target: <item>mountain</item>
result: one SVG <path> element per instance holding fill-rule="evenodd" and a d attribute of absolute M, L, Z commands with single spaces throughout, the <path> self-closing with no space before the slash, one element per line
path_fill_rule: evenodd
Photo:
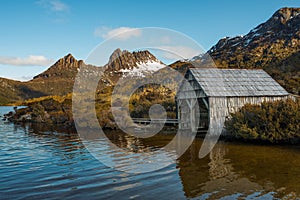
<path fill-rule="evenodd" d="M 24 100 L 43 96 L 56 95 L 62 96 L 67 94 L 71 92 L 74 83 L 74 79 L 80 66 L 85 63 L 81 60 L 76 60 L 70 53 L 64 57 L 58 60 L 55 64 L 51 66 L 44 72 L 36 76 L 32 80 L 25 82 L 23 82 L 0 78 L 1 89 L 0 90 L 0 104 L 6 104 Z"/>
<path fill-rule="evenodd" d="M 290 92 L 296 94 L 300 94 L 300 66 L 299 62 L 300 46 L 300 8 L 281 8 L 272 15 L 270 19 L 254 28 L 249 33 L 244 36 L 231 37 L 226 37 L 222 39 L 207 52 L 211 57 L 217 66 L 221 68 L 263 68 Z M 203 58 L 201 62 L 206 61 Z"/>
<path fill-rule="evenodd" d="M 82 60 L 78 60 L 69 54 L 59 60 L 45 71 L 35 77 L 31 80 L 26 82 L 13 81 L 8 79 L 0 78 L 0 85 L 2 86 L 0 90 L 0 104 L 12 103 L 17 101 L 21 101 L 32 98 L 53 95 L 61 96 L 66 95 L 72 92 L 75 78 L 82 65 L 86 65 Z M 93 73 L 97 73 L 103 75 L 99 86 L 112 86 L 121 78 L 129 77 L 132 78 L 140 78 L 152 73 L 166 66 L 148 51 L 131 52 L 124 50 L 116 49 L 111 55 L 108 63 L 103 67 L 98 67 L 89 65 L 89 70 L 93 70 Z"/>
<path fill-rule="evenodd" d="M 109 59 L 109 61 L 106 67 L 112 70 L 117 70 L 115 71 L 126 69 L 131 69 L 135 67 L 138 67 L 139 64 L 150 62 L 156 62 L 162 64 L 156 57 L 147 50 L 143 51 L 132 52 L 132 53 L 126 50 L 122 50 L 118 48 L 112 54 Z"/>
<path fill-rule="evenodd" d="M 268 64 L 265 68 L 266 71 L 276 80 L 288 91 L 293 94 L 300 95 L 300 52 L 298 51 L 298 52 L 294 53 L 286 58 L 277 62 L 271 63 Z"/>
<path fill-rule="evenodd" d="M 208 52 L 217 64 L 223 67 L 242 68 L 261 68 L 272 62 L 281 60 L 300 50 L 300 8 L 282 8 L 274 13 L 270 19 L 251 30 L 247 35 L 234 37 L 232 38 L 226 37 L 222 39 L 208 51 Z"/>
<path fill-rule="evenodd" d="M 42 73 L 34 77 L 32 81 L 36 81 L 45 80 L 50 78 L 63 79 L 67 78 L 74 79 L 81 65 L 85 63 L 81 60 L 77 60 L 71 55 L 73 54 L 69 54 L 64 57 L 60 59 L 53 65 L 45 71 Z"/>
<path fill-rule="evenodd" d="M 18 92 L 18 86 L 21 85 L 21 82 L 17 81 L 15 81 L 3 78 L 0 78 L 0 103 L 7 103 L 15 101 L 19 101 L 22 100 L 19 93 Z"/>
<path fill-rule="evenodd" d="M 120 78 L 130 77 L 131 78 L 137 78 L 144 77 L 148 75 L 165 67 L 167 66 L 160 61 L 152 54 L 147 50 L 143 51 L 132 52 L 132 53 L 126 50 L 124 50 L 116 49 L 112 54 L 109 59 L 109 61 L 105 66 L 105 74 L 109 74 L 110 78 L 113 82 L 115 82 Z"/>
<path fill-rule="evenodd" d="M 2 78 L 0 78 L 0 105 L 13 103 L 15 102 L 22 101 L 26 99 L 43 96 L 48 95 L 42 91 L 37 90 L 33 87 L 25 82 L 23 82 Z"/>
<path fill-rule="evenodd" d="M 73 88 L 74 80 L 80 66 L 86 64 L 82 60 L 78 60 L 74 58 L 70 53 L 64 57 L 60 59 L 54 64 L 42 73 L 36 76 L 31 80 L 25 83 L 25 85 L 32 89 L 43 93 L 42 97 L 43 96 L 50 95 L 58 95 L 60 96 L 65 95 L 71 92 Z"/>

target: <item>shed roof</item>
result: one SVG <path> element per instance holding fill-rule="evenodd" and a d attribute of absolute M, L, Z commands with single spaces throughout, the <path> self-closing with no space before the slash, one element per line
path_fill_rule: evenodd
<path fill-rule="evenodd" d="M 289 93 L 283 88 L 269 75 L 263 70 L 235 69 L 226 69 L 206 68 L 204 69 L 194 68 L 189 69 L 207 96 L 216 96 L 220 97 L 225 96 L 285 96 Z"/>

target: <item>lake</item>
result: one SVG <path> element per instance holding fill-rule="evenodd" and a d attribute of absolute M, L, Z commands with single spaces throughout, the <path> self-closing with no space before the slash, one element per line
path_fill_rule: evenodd
<path fill-rule="evenodd" d="M 197 138 L 186 152 L 176 162 L 156 171 L 138 174 L 130 174 L 107 167 L 92 156 L 82 143 L 74 130 L 65 130 L 61 128 L 34 124 L 18 125 L 0 120 L 0 199 L 105 199 L 238 199 L 243 198 L 248 199 L 295 198 L 300 197 L 300 148 L 296 146 L 272 146 L 254 145 L 242 143 L 219 141 L 210 154 L 203 159 L 199 159 L 198 155 L 203 139 Z M 106 131 L 107 135 L 112 141 L 120 146 L 129 146 L 134 149 L 153 148 L 159 148 L 169 142 L 176 134 L 160 134 L 152 138 L 140 139 L 127 136 L 119 131 Z M 13 109 L 11 107 L 0 107 L 0 116 Z M 108 155 L 113 152 L 104 149 L 102 153 Z M 128 158 L 120 156 L 120 160 Z"/>

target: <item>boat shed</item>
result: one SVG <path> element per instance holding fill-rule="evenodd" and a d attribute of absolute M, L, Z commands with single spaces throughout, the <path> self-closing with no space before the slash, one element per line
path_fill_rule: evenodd
<path fill-rule="evenodd" d="M 289 93 L 283 88 L 269 75 L 265 71 L 260 69 L 256 70 L 244 69 L 229 69 L 207 68 L 189 68 L 185 74 L 185 79 L 187 80 L 188 86 L 182 84 L 180 87 L 176 97 L 177 105 L 177 113 L 179 124 L 179 129 L 194 129 L 207 131 L 208 134 L 213 135 L 220 135 L 223 131 L 225 119 L 229 116 L 229 114 L 236 111 L 244 105 L 248 103 L 255 104 L 259 104 L 266 101 L 274 101 L 289 98 Z"/>

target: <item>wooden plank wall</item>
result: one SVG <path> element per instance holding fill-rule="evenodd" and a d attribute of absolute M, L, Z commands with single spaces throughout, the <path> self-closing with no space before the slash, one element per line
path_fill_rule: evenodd
<path fill-rule="evenodd" d="M 228 117 L 230 113 L 238 111 L 238 109 L 248 103 L 253 104 L 260 104 L 263 102 L 270 101 L 274 101 L 288 98 L 288 96 L 281 96 L 277 97 L 209 97 L 209 127 L 208 134 L 214 136 L 218 135 L 222 133 L 224 128 L 224 124 L 226 117 Z"/>

